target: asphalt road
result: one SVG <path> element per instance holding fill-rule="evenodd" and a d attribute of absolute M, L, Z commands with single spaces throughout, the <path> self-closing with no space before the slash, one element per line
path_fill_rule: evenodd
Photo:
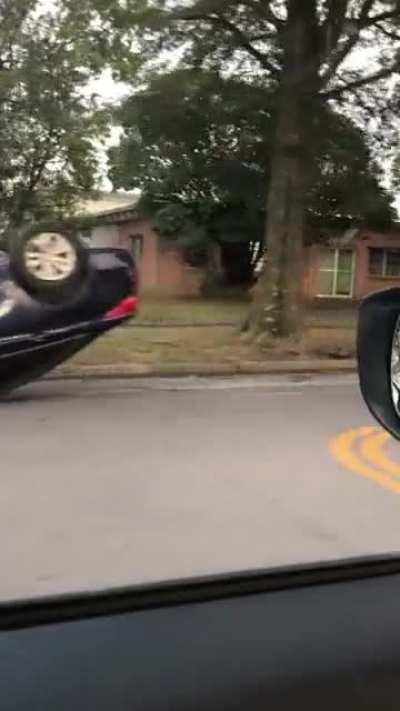
<path fill-rule="evenodd" d="M 289 377 L 128 381 L 39 381 L 0 403 L 1 461 L 0 516 L 0 600 L 170 579 L 221 572 L 400 550 L 400 445 L 386 439 L 362 404 L 354 376 Z"/>

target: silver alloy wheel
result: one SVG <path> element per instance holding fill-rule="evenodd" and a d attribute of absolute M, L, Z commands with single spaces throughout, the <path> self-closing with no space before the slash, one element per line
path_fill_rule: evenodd
<path fill-rule="evenodd" d="M 45 232 L 34 236 L 27 240 L 24 249 L 24 260 L 27 271 L 33 276 L 43 281 L 52 282 L 57 282 L 64 281 L 73 274 L 77 264 L 77 253 L 73 246 L 67 238 L 60 233 L 52 232 Z"/>

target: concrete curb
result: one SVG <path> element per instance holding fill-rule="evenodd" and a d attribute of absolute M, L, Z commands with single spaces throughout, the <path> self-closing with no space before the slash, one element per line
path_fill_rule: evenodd
<path fill-rule="evenodd" d="M 130 328 L 157 329 L 166 328 L 174 329 L 187 328 L 238 328 L 242 325 L 240 321 L 205 322 L 189 323 L 191 322 L 172 322 L 174 321 L 156 322 L 138 321 L 130 320 L 120 327 L 129 329 Z"/>
<path fill-rule="evenodd" d="M 121 325 L 121 328 L 128 329 L 178 329 L 217 328 L 227 328 L 240 329 L 242 325 L 242 321 L 203 322 L 183 322 L 165 321 L 161 322 L 139 321 L 131 320 Z M 309 329 L 354 330 L 356 324 L 328 322 L 316 322 L 310 321 L 304 324 Z"/>
<path fill-rule="evenodd" d="M 78 366 L 71 365 L 61 366 L 44 377 L 49 380 L 62 379 L 86 379 L 90 378 L 105 379 L 117 379 L 153 377 L 218 376 L 253 375 L 267 375 L 291 373 L 296 374 L 308 374 L 351 373 L 356 372 L 356 363 L 355 359 L 329 360 L 316 360 L 311 360 L 227 363 L 162 363 L 150 365 L 144 364 L 118 364 L 89 366 Z"/>

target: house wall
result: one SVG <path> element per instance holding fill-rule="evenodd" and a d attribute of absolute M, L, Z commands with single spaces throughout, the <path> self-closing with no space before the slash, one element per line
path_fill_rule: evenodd
<path fill-rule="evenodd" d="M 373 247 L 378 248 L 400 248 L 400 233 L 395 233 L 381 234 L 371 231 L 361 231 L 356 240 L 356 265 L 355 288 L 355 297 L 359 299 L 372 292 L 393 286 L 400 286 L 400 277 L 383 277 L 369 275 L 369 258 L 368 249 Z"/>
<path fill-rule="evenodd" d="M 113 247 L 118 246 L 119 240 L 119 230 L 117 225 L 105 225 L 103 226 L 97 226 L 92 229 L 90 243 L 92 247 L 97 247 L 101 248 L 106 247 Z"/>
<path fill-rule="evenodd" d="M 303 249 L 303 276 L 302 287 L 303 297 L 305 301 L 310 301 L 315 297 L 318 291 L 319 256 L 319 245 L 313 245 Z"/>
<path fill-rule="evenodd" d="M 152 228 L 151 220 L 134 220 L 118 224 L 111 224 L 99 225 L 92 229 L 88 244 L 92 247 L 117 247 L 126 249 L 135 257 L 139 274 L 139 288 L 141 292 L 156 292 L 169 296 L 197 296 L 200 292 L 202 277 L 201 271 L 190 267 L 183 258 L 179 250 L 169 248 L 164 245 L 157 234 Z"/>
<path fill-rule="evenodd" d="M 179 251 L 165 247 L 157 234 L 153 229 L 150 220 L 139 220 L 125 223 L 119 226 L 119 246 L 126 248 L 132 252 L 134 240 L 141 237 L 141 247 L 140 254 L 136 256 L 139 275 L 139 288 L 141 292 L 156 292 L 169 296 L 197 296 L 200 292 L 202 274 L 200 270 L 194 269 L 187 265 Z"/>
<path fill-rule="evenodd" d="M 369 248 L 400 248 L 400 232 L 380 233 L 368 230 L 361 230 L 348 247 L 353 248 L 355 253 L 353 299 L 358 300 L 372 292 L 393 286 L 400 286 L 400 277 L 382 277 L 369 275 Z M 303 293 L 306 300 L 312 300 L 318 297 L 320 257 L 320 245 L 314 245 L 305 248 L 303 286 Z M 347 300 L 339 297 L 339 301 L 344 302 Z"/>
<path fill-rule="evenodd" d="M 157 290 L 158 286 L 158 237 L 152 228 L 150 222 L 146 220 L 127 222 L 119 226 L 119 246 L 124 248 L 133 253 L 136 259 L 139 276 L 139 287 L 141 291 Z M 140 239 L 141 247 L 135 254 L 134 243 L 136 239 Z"/>

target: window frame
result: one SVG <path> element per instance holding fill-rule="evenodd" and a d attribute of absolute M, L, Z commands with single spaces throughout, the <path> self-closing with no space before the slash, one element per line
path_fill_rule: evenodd
<path fill-rule="evenodd" d="M 400 279 L 400 264 L 399 267 L 399 274 L 387 274 L 388 260 L 388 252 L 397 252 L 400 256 L 400 248 L 392 247 L 368 247 L 368 275 L 370 278 L 385 279 Z M 371 272 L 370 267 L 371 259 L 370 261 L 371 252 L 378 251 L 383 253 L 382 266 L 382 271 L 378 273 Z"/>
<path fill-rule="evenodd" d="M 321 268 L 321 261 L 319 262 L 318 277 L 323 272 L 333 273 L 332 292 L 331 294 L 324 294 L 319 292 L 316 294 L 317 298 L 328 299 L 352 299 L 354 296 L 355 266 L 356 253 L 354 249 L 347 247 L 333 247 L 331 248 L 327 247 L 328 250 L 334 253 L 334 257 L 333 268 Z M 348 273 L 351 275 L 350 288 L 349 294 L 336 294 L 339 273 L 344 271 L 338 268 L 339 265 L 340 251 L 350 251 L 352 256 L 351 261 L 351 271 Z"/>

